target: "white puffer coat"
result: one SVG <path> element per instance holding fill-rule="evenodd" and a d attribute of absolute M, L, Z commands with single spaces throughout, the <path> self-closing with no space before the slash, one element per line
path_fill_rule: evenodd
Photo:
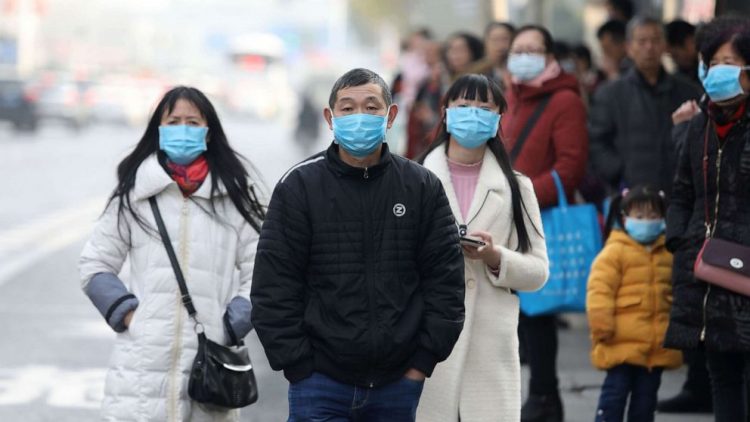
<path fill-rule="evenodd" d="M 458 421 L 467 422 L 482 422 L 487 421 L 518 422 L 520 418 L 521 396 L 521 376 L 517 332 L 519 307 L 517 297 L 510 290 L 530 291 L 540 289 L 548 279 L 548 260 L 541 222 L 539 206 L 530 180 L 522 176 L 518 177 L 521 195 L 527 212 L 525 221 L 532 249 L 526 253 L 516 252 L 518 241 L 513 219 L 510 185 L 493 154 L 486 149 L 473 199 L 466 220 L 462 216 L 443 148 L 438 148 L 427 156 L 424 166 L 435 173 L 442 182 L 455 217 L 459 224 L 468 224 L 468 232 L 479 230 L 489 232 L 501 254 L 500 274 L 494 275 L 482 261 L 465 259 L 465 280 L 466 284 L 464 328 L 449 358 L 437 366 L 431 377 L 426 380 L 417 414 L 417 422 L 445 422 Z"/>
<path fill-rule="evenodd" d="M 98 273 L 120 273 L 126 258 L 130 257 L 130 278 L 124 283 L 140 301 L 127 331 L 118 334 L 106 379 L 103 418 L 109 421 L 234 421 L 239 419 L 239 411 L 212 411 L 190 400 L 187 394 L 189 372 L 197 350 L 197 340 L 194 327 L 181 301 L 179 288 L 166 252 L 159 237 L 143 230 L 127 211 L 120 224 L 121 237 L 118 231 L 117 204 L 113 203 L 99 220 L 92 236 L 83 250 L 80 262 L 80 272 L 84 286 Z M 222 187 L 216 207 L 218 217 L 211 215 L 210 199 L 211 183 L 210 174 L 198 191 L 188 199 L 184 199 L 179 187 L 165 172 L 154 155 L 143 162 L 138 171 L 131 199 L 133 208 L 152 228 L 157 228 L 147 198 L 155 195 L 197 311 L 197 318 L 204 326 L 208 337 L 216 342 L 230 343 L 222 321 L 227 306 L 235 296 L 249 298 L 257 235 L 236 209 Z"/>

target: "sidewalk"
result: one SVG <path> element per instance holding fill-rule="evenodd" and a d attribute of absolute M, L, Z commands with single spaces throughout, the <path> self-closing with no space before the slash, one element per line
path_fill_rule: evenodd
<path fill-rule="evenodd" d="M 592 368 L 589 357 L 590 345 L 585 317 L 581 315 L 566 315 L 566 319 L 570 322 L 570 329 L 559 331 L 559 338 L 560 350 L 558 356 L 558 369 L 562 395 L 565 408 L 565 421 L 570 422 L 584 422 L 593 421 L 600 389 L 605 373 Z M 685 379 L 685 367 L 678 370 L 664 372 L 662 383 L 659 393 L 659 398 L 666 398 L 671 397 L 679 391 Z M 657 414 L 655 421 L 660 422 L 708 422 L 713 421 L 713 416 L 708 414 L 694 415 L 668 414 Z M 524 366 L 523 372 L 524 394 L 525 400 L 528 381 L 528 368 Z"/>

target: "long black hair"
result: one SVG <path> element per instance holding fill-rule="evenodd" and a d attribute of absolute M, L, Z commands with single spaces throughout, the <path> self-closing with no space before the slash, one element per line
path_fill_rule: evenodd
<path fill-rule="evenodd" d="M 630 211 L 634 207 L 644 206 L 658 212 L 663 218 L 666 214 L 667 205 L 664 192 L 647 185 L 640 185 L 631 189 L 623 191 L 612 198 L 605 226 L 605 241 L 617 224 L 620 228 L 624 228 L 624 218 Z"/>
<path fill-rule="evenodd" d="M 242 216 L 256 232 L 260 232 L 260 227 L 265 216 L 265 211 L 258 198 L 254 184 L 249 183 L 248 171 L 241 160 L 241 156 L 231 148 L 215 109 L 207 97 L 199 90 L 193 87 L 179 86 L 167 92 L 158 104 L 150 119 L 143 135 L 133 151 L 117 167 L 118 183 L 110 197 L 107 206 L 108 207 L 117 199 L 119 221 L 128 211 L 142 228 L 148 229 L 148 224 L 135 211 L 131 204 L 130 193 L 134 189 L 138 169 L 145 159 L 156 153 L 162 158 L 164 153 L 159 150 L 159 127 L 163 116 L 172 112 L 178 100 L 183 99 L 194 105 L 205 119 L 208 127 L 207 150 L 204 154 L 211 174 L 211 211 L 216 214 L 215 199 L 219 189 L 219 183 L 223 184 L 232 202 Z"/>
<path fill-rule="evenodd" d="M 519 183 L 499 134 L 487 141 L 487 146 L 495 157 L 510 185 L 514 223 L 518 238 L 518 250 L 522 252 L 528 252 L 532 247 L 523 214 L 527 214 L 520 191 Z M 450 102 L 460 99 L 474 100 L 478 99 L 483 102 L 494 102 L 498 107 L 501 114 L 506 110 L 507 104 L 498 85 L 486 76 L 478 74 L 467 74 L 458 78 L 448 90 L 442 101 L 443 109 L 447 109 Z M 428 149 L 416 160 L 420 163 L 424 163 L 425 158 L 434 150 L 443 145 L 447 152 L 450 137 L 445 120 L 445 112 L 443 112 L 441 125 L 438 127 L 435 139 Z M 539 231 L 535 226 L 535 230 Z"/>

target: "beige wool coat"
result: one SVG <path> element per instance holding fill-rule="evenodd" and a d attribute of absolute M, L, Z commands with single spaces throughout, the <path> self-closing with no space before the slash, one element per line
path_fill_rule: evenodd
<path fill-rule="evenodd" d="M 526 253 L 516 252 L 517 236 L 513 222 L 510 186 L 495 157 L 488 149 L 485 153 L 476 189 L 466 222 L 461 214 L 451 179 L 444 148 L 437 148 L 425 159 L 424 166 L 435 173 L 442 181 L 457 223 L 468 225 L 468 231 L 481 230 L 491 233 L 495 247 L 499 249 L 502 257 L 499 275 L 495 277 L 483 262 L 466 258 L 465 273 L 466 290 L 465 297 L 466 318 L 463 330 L 452 353 L 446 361 L 438 364 L 432 376 L 426 380 L 417 415 L 417 422 L 439 421 L 443 422 L 458 421 L 460 415 L 461 422 L 520 421 L 521 382 L 517 330 L 519 308 L 518 299 L 510 290 L 531 291 L 541 289 L 548 277 L 548 260 L 538 204 L 530 179 L 520 175 L 517 177 L 527 213 L 525 219 L 531 242 L 531 250 Z"/>

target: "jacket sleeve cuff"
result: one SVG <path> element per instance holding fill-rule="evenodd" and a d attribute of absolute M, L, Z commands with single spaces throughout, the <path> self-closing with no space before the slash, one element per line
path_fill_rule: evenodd
<path fill-rule="evenodd" d="M 504 287 L 503 284 L 507 276 L 507 272 L 508 266 L 503 259 L 505 255 L 501 247 L 497 247 L 499 250 L 501 255 L 501 259 L 499 267 L 496 272 L 492 270 L 489 266 L 485 265 L 485 272 L 492 285 L 496 287 Z"/>
<path fill-rule="evenodd" d="M 119 299 L 114 303 L 108 312 L 109 318 L 107 318 L 107 323 L 118 333 L 125 331 L 127 328 L 124 321 L 127 314 L 138 307 L 139 301 L 133 294 L 127 294 Z"/>
<path fill-rule="evenodd" d="M 115 331 L 120 332 L 125 331 L 124 318 L 128 312 L 134 309 L 138 306 L 138 301 L 136 297 L 128 291 L 123 282 L 114 273 L 98 273 L 85 285 L 84 291 L 106 321 Z"/>
<path fill-rule="evenodd" d="M 438 362 L 438 360 L 433 353 L 426 349 L 422 348 L 418 348 L 415 354 L 412 359 L 411 367 L 418 370 L 423 373 L 428 377 L 431 376 L 434 369 Z"/>
<path fill-rule="evenodd" d="M 245 337 L 253 328 L 250 316 L 251 316 L 252 305 L 250 300 L 237 295 L 228 305 L 223 319 L 228 336 L 233 345 L 240 345 Z"/>
<path fill-rule="evenodd" d="M 291 383 L 295 383 L 309 377 L 313 372 L 314 368 L 314 364 L 312 359 L 306 359 L 302 361 L 290 366 L 286 367 L 283 371 L 285 378 Z"/>

